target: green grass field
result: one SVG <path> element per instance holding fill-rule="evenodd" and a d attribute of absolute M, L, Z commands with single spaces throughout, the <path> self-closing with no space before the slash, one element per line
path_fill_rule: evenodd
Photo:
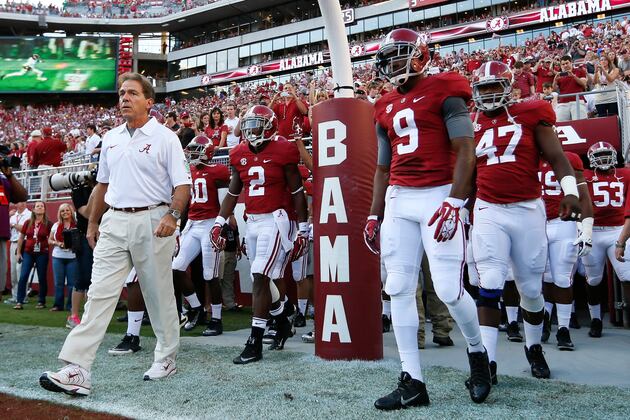
<path fill-rule="evenodd" d="M 35 309 L 36 298 L 30 298 L 31 303 L 24 305 L 24 309 L 20 311 L 12 309 L 13 305 L 4 304 L 0 303 L 0 322 L 19 325 L 50 327 L 64 328 L 68 313 L 64 311 L 60 312 L 50 312 L 49 308 L 43 309 Z M 225 331 L 232 331 L 240 329 L 247 328 L 251 325 L 251 308 L 245 308 L 239 312 L 232 312 L 224 311 L 223 316 L 223 325 Z M 107 332 L 111 334 L 122 335 L 126 332 L 126 323 L 122 322 L 117 322 L 116 318 L 127 313 L 124 311 L 117 311 L 109 326 Z M 191 337 L 199 336 L 203 330 L 205 326 L 197 326 L 193 331 L 187 332 L 181 329 L 181 335 Z M 141 330 L 141 335 L 147 337 L 153 337 L 154 335 L 150 326 L 143 326 Z"/>
<path fill-rule="evenodd" d="M 63 60 L 46 60 L 36 65 L 37 69 L 43 72 L 43 77 L 48 80 L 38 80 L 37 75 L 32 71 L 20 76 L 10 77 L 0 80 L 0 92 L 32 92 L 79 91 L 115 91 L 116 59 L 110 59 L 65 59 Z M 0 59 L 0 77 L 9 74 L 20 71 L 26 60 Z M 64 77 L 71 74 L 86 81 L 78 83 L 74 88 Z M 76 89 L 80 86 L 80 90 Z"/>

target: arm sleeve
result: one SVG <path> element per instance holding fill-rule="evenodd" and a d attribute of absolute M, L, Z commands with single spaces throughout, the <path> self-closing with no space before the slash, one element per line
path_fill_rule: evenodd
<path fill-rule="evenodd" d="M 107 161 L 108 147 L 106 147 L 109 137 L 109 133 L 107 133 L 102 140 L 103 146 L 100 153 L 99 160 L 98 171 L 96 179 L 99 183 L 109 184 L 109 179 L 110 173 Z"/>
<path fill-rule="evenodd" d="M 378 143 L 378 154 L 377 165 L 382 166 L 390 166 L 392 158 L 392 154 L 391 145 L 385 129 L 378 123 L 376 125 L 376 131 Z"/>
<path fill-rule="evenodd" d="M 167 168 L 173 188 L 183 185 L 191 185 L 192 183 L 190 172 L 187 160 L 185 158 L 181 144 L 177 136 L 173 133 L 168 133 L 171 134 L 168 139 L 170 143 L 167 162 Z"/>
<path fill-rule="evenodd" d="M 474 134 L 473 124 L 464 99 L 460 97 L 449 97 L 442 103 L 442 111 L 449 136 L 450 139 L 462 137 L 473 138 Z"/>

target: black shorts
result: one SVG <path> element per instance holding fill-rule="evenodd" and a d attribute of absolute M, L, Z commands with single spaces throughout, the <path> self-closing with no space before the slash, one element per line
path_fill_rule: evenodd
<path fill-rule="evenodd" d="M 89 244 L 84 234 L 81 241 L 81 251 L 77 256 L 79 263 L 79 275 L 73 289 L 76 291 L 86 292 L 91 284 L 93 257 L 93 251 Z"/>

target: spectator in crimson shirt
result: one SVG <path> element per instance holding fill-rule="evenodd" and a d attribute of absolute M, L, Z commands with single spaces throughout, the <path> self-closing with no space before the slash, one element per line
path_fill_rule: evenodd
<path fill-rule="evenodd" d="M 42 134 L 40 130 L 35 130 L 30 133 L 29 141 L 27 145 L 26 150 L 27 161 L 30 167 L 37 167 L 33 163 L 34 156 L 36 147 L 42 140 Z"/>
<path fill-rule="evenodd" d="M 308 114 L 308 105 L 297 97 L 295 89 L 293 85 L 289 83 L 285 83 L 282 90 L 274 95 L 271 104 L 273 110 L 278 120 L 278 134 L 288 139 L 293 139 L 295 131 L 294 126 L 302 124 L 303 116 Z"/>
<path fill-rule="evenodd" d="M 571 56 L 566 55 L 561 58 L 561 70 L 554 78 L 553 84 L 554 90 L 558 91 L 559 95 L 566 95 L 584 92 L 587 86 L 587 75 L 585 70 L 580 67 L 574 68 Z M 570 96 L 562 97 L 558 97 L 558 106 L 556 112 L 558 122 L 574 120 L 587 118 L 587 110 L 586 103 L 583 96 L 576 100 L 576 96 Z"/>
<path fill-rule="evenodd" d="M 521 98 L 526 99 L 535 94 L 535 79 L 533 75 L 529 72 L 522 71 L 524 66 L 522 62 L 518 60 L 514 67 L 514 79 L 513 83 L 514 87 L 518 87 L 521 91 Z"/>
<path fill-rule="evenodd" d="M 481 68 L 482 61 L 478 53 L 475 53 L 471 58 L 466 64 L 466 69 L 469 74 L 473 74 L 480 66 Z"/>
<path fill-rule="evenodd" d="M 205 129 L 205 133 L 208 138 L 212 141 L 215 147 L 225 147 L 227 144 L 227 136 L 229 129 L 224 123 L 224 117 L 223 113 L 220 108 L 216 107 L 211 110 L 210 117 L 209 125 Z"/>
<path fill-rule="evenodd" d="M 52 129 L 49 127 L 44 127 L 44 139 L 35 147 L 32 166 L 36 167 L 44 165 L 56 167 L 61 166 L 62 158 L 67 150 L 67 146 L 60 140 L 52 137 Z"/>
<path fill-rule="evenodd" d="M 543 85 L 546 83 L 553 83 L 554 76 L 556 74 L 552 67 L 552 58 L 548 57 L 543 60 L 539 61 L 532 70 L 532 72 L 536 77 L 536 93 L 543 93 Z"/>

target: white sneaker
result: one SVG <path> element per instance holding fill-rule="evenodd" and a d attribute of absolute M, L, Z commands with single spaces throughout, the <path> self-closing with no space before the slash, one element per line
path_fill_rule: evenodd
<path fill-rule="evenodd" d="M 169 357 L 168 357 L 159 362 L 154 362 L 149 370 L 144 373 L 144 380 L 155 380 L 167 378 L 169 377 L 177 372 L 175 360 Z"/>
<path fill-rule="evenodd" d="M 45 389 L 54 392 L 63 392 L 69 395 L 73 395 L 86 396 L 90 394 L 91 384 L 91 375 L 89 371 L 75 364 L 68 364 L 57 372 L 44 372 L 40 377 L 39 381 L 41 386 Z"/>

